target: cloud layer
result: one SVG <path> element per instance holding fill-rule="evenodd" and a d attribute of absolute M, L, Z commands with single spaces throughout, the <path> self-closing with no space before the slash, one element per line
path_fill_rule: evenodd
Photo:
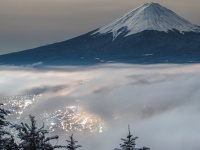
<path fill-rule="evenodd" d="M 155 150 L 164 150 L 175 149 L 188 150 L 200 148 L 198 131 L 200 130 L 200 121 L 199 117 L 200 113 L 199 105 L 200 91 L 200 65 L 148 65 L 150 66 L 117 64 L 115 65 L 103 65 L 84 68 L 80 67 L 52 68 L 48 68 L 45 70 L 37 70 L 29 68 L 1 67 L 0 72 L 1 76 L 0 81 L 1 88 L 0 97 L 12 95 L 38 94 L 43 95 L 29 105 L 21 115 L 25 116 L 29 114 L 34 114 L 38 118 L 42 120 L 41 116 L 44 112 L 51 113 L 69 106 L 79 105 L 82 108 L 89 114 L 96 118 L 100 118 L 105 125 L 106 131 L 102 133 L 79 132 L 75 131 L 75 136 L 84 147 L 83 149 L 107 150 L 119 147 L 120 138 L 126 136 L 127 130 L 127 126 L 129 123 L 134 134 L 140 137 L 137 143 L 138 147 L 147 146 Z M 69 134 L 67 132 L 64 134 L 60 134 L 61 138 Z M 61 139 L 61 143 L 65 141 Z"/>

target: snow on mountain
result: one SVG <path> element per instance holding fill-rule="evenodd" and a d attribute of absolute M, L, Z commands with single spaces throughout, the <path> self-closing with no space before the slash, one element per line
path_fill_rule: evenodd
<path fill-rule="evenodd" d="M 125 36 L 127 36 L 144 31 L 145 30 L 152 30 L 168 32 L 168 31 L 177 30 L 181 33 L 188 32 L 200 32 L 200 27 L 191 23 L 178 15 L 170 10 L 164 7 L 157 3 L 147 3 L 138 7 L 125 15 L 121 18 L 110 24 L 100 28 L 93 34 L 99 33 L 101 34 L 112 33 L 114 39 L 119 35 L 123 33 L 123 31 L 126 31 Z"/>
<path fill-rule="evenodd" d="M 137 8 L 116 21 L 106 26 L 68 40 L 19 52 L 2 55 L 0 57 L 0 65 L 29 65 L 38 67 L 48 65 L 58 66 L 63 65 L 90 65 L 102 63 L 121 63 L 144 64 L 171 63 L 200 63 L 200 27 L 192 24 L 161 5 L 154 3 L 148 3 Z M 116 36 L 118 40 L 115 40 Z"/>

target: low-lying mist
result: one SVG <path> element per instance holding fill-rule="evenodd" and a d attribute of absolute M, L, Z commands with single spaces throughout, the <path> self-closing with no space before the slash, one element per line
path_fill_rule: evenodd
<path fill-rule="evenodd" d="M 43 121 L 52 125 L 47 127 L 52 130 L 52 134 L 56 134 L 60 135 L 59 144 L 64 144 L 71 132 L 73 132 L 77 141 L 83 146 L 82 150 L 111 150 L 115 148 L 119 148 L 120 138 L 125 137 L 128 132 L 127 126 L 130 125 L 132 133 L 140 138 L 136 141 L 137 147 L 147 146 L 154 150 L 185 150 L 200 149 L 199 137 L 200 125 L 200 65 L 136 65 L 114 64 L 104 65 L 85 67 L 51 67 L 40 70 L 24 67 L 14 67 L 4 66 L 0 67 L 0 97 L 4 102 L 15 100 L 15 104 L 19 106 L 14 110 L 19 112 L 9 119 L 19 122 L 26 121 L 26 117 L 30 114 L 35 115 L 39 124 Z M 69 113 L 75 107 L 79 107 L 78 113 L 76 120 L 67 120 L 70 116 L 61 117 L 59 127 L 54 125 L 53 119 L 49 120 L 54 114 L 58 113 L 66 115 L 66 113 L 60 113 L 67 109 Z M 33 95 L 32 101 L 24 102 L 27 95 Z M 16 103 L 21 95 L 22 96 L 20 104 Z M 69 127 L 70 121 L 75 121 Z M 13 108 L 10 101 L 9 108 Z M 12 96 L 19 96 L 13 99 Z"/>

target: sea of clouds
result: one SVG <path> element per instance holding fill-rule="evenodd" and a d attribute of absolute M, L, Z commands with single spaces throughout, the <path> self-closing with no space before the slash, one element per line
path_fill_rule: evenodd
<path fill-rule="evenodd" d="M 45 112 L 50 113 L 68 106 L 80 105 L 86 111 L 96 117 L 100 118 L 104 124 L 106 129 L 102 133 L 96 132 L 92 133 L 88 132 L 74 132 L 75 137 L 83 147 L 82 150 L 111 150 L 118 147 L 121 142 L 120 138 L 127 136 L 127 126 L 130 125 L 132 133 L 140 138 L 136 141 L 137 147 L 141 147 L 145 146 L 149 147 L 153 150 L 183 150 L 200 149 L 199 135 L 200 127 L 200 65 L 174 65 L 170 64 L 160 65 L 139 65 L 117 64 L 107 64 L 107 65 L 71 67 L 47 67 L 43 69 L 36 69 L 29 67 L 18 67 L 0 66 L 0 97 L 15 95 L 37 94 L 42 96 L 25 110 L 22 115 L 34 114 L 39 120 L 43 120 L 40 115 Z M 59 144 L 64 144 L 66 139 L 70 133 L 59 133 L 60 137 Z"/>

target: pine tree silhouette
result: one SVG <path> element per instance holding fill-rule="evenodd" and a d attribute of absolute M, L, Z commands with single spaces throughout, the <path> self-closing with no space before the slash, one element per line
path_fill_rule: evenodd
<path fill-rule="evenodd" d="M 42 127 L 38 128 L 36 125 L 36 121 L 34 116 L 30 115 L 29 116 L 31 121 L 31 125 L 30 126 L 27 124 L 22 122 L 20 125 L 15 124 L 15 125 L 12 126 L 20 133 L 18 133 L 18 137 L 21 141 L 19 144 L 19 148 L 23 150 L 52 150 L 56 148 L 60 148 L 62 147 L 57 145 L 55 146 L 54 146 L 49 142 L 54 139 L 58 139 L 59 138 L 56 134 L 56 136 L 49 137 L 45 137 L 45 136 L 48 132 L 48 131 L 44 129 L 44 123 Z"/>
<path fill-rule="evenodd" d="M 132 134 L 130 132 L 130 128 L 128 124 L 128 132 L 129 132 L 126 139 L 122 138 L 121 139 L 123 142 L 123 144 L 120 144 L 120 146 L 122 149 L 123 150 L 134 150 L 136 143 L 135 145 L 135 140 L 139 137 L 132 137 Z"/>
<path fill-rule="evenodd" d="M 70 137 L 69 135 L 70 140 L 66 140 L 68 143 L 68 145 L 64 147 L 69 150 L 76 150 L 78 148 L 83 147 L 81 145 L 77 145 L 75 144 L 79 142 L 77 141 L 75 141 L 73 137 L 73 133 Z"/>
<path fill-rule="evenodd" d="M 6 122 L 6 117 L 9 113 L 10 115 L 10 111 L 6 110 L 2 108 L 0 108 L 0 149 L 3 150 L 18 150 L 18 147 L 14 140 L 14 138 L 7 130 L 6 132 L 4 127 L 6 127 L 10 125 L 11 125 L 11 123 L 7 121 Z M 1 104 L 0 102 L 0 106 L 3 106 L 2 102 Z"/>

